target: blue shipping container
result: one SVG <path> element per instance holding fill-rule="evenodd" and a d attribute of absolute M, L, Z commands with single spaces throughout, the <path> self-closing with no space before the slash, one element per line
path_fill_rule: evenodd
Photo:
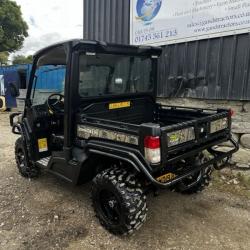
<path fill-rule="evenodd" d="M 22 95 L 18 98 L 25 98 L 26 89 L 27 89 L 31 71 L 32 64 L 23 64 L 25 65 L 1 66 L 0 69 L 0 96 L 4 96 L 6 100 L 6 107 L 11 108 L 16 107 L 16 98 L 10 95 L 10 84 L 14 84 L 20 91 Z M 65 66 L 43 66 L 36 71 L 37 80 L 36 87 L 37 90 L 42 90 L 46 91 L 47 90 L 62 91 L 64 79 L 65 79 Z"/>

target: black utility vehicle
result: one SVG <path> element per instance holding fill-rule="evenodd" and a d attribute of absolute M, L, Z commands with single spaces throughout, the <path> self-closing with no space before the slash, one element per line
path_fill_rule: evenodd
<path fill-rule="evenodd" d="M 147 212 L 146 195 L 150 190 L 155 192 L 159 188 L 167 188 L 189 194 L 200 191 L 209 184 L 212 168 L 221 169 L 238 148 L 231 136 L 231 110 L 211 110 L 198 108 L 172 107 L 156 103 L 157 71 L 158 60 L 162 49 L 154 47 L 142 47 L 107 44 L 103 42 L 80 40 L 72 40 L 48 47 L 38 52 L 35 56 L 28 89 L 24 113 L 10 115 L 10 121 L 13 132 L 22 135 L 16 142 L 15 150 L 17 166 L 23 176 L 29 178 L 37 177 L 41 169 L 45 168 L 51 173 L 75 185 L 93 181 L 92 192 L 93 206 L 101 224 L 113 234 L 128 234 L 139 228 L 145 220 Z M 43 81 L 35 74 L 39 68 L 48 65 L 61 66 L 65 73 L 65 81 L 59 86 L 40 90 L 39 85 Z M 233 149 L 228 152 L 217 152 L 215 146 L 226 141 L 231 141 Z"/>

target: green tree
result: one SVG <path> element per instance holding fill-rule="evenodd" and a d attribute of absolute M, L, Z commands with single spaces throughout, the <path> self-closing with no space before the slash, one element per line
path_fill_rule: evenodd
<path fill-rule="evenodd" d="M 0 52 L 13 52 L 20 49 L 22 47 L 24 40 L 28 35 L 28 25 L 23 19 L 20 6 L 18 6 L 15 2 L 8 0 L 0 0 Z"/>
<path fill-rule="evenodd" d="M 8 62 L 9 53 L 7 52 L 0 52 L 0 67 L 2 65 L 6 65 Z"/>
<path fill-rule="evenodd" d="M 31 55 L 26 57 L 27 56 L 21 55 L 17 55 L 13 57 L 12 65 L 13 63 L 13 65 L 18 64 L 28 64 L 32 63 L 33 57 Z"/>

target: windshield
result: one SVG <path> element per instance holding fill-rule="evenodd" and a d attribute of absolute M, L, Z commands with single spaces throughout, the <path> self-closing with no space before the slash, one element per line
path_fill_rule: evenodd
<path fill-rule="evenodd" d="M 64 65 L 60 65 L 56 66 L 52 65 L 48 65 L 46 66 L 42 66 L 37 68 L 35 74 L 35 75 L 32 86 L 31 95 L 31 100 L 33 105 L 39 105 L 44 104 L 50 95 L 56 93 L 60 94 L 64 94 L 64 90 L 65 80 L 66 69 Z"/>
<path fill-rule="evenodd" d="M 50 95 L 56 93 L 64 95 L 65 80 L 66 74 L 66 51 L 63 46 L 59 46 L 52 49 L 41 55 L 38 59 L 35 70 L 34 76 L 32 79 L 32 83 L 31 94 L 30 99 L 33 105 L 40 105 L 45 103 Z"/>
<path fill-rule="evenodd" d="M 106 95 L 111 94 L 137 93 L 152 92 L 153 90 L 153 84 L 152 61 L 150 57 L 140 56 L 117 55 L 105 54 L 93 54 L 91 55 L 80 55 L 79 84 L 79 94 L 83 97 L 89 97 Z"/>

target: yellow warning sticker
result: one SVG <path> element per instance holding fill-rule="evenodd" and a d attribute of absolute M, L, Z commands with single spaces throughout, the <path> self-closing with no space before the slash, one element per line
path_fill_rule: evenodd
<path fill-rule="evenodd" d="M 109 110 L 118 109 L 124 108 L 128 108 L 131 107 L 131 102 L 129 101 L 125 101 L 127 102 L 112 103 L 109 104 Z"/>
<path fill-rule="evenodd" d="M 38 146 L 39 152 L 44 152 L 48 151 L 48 147 L 47 138 L 40 138 L 42 139 L 38 139 Z"/>

